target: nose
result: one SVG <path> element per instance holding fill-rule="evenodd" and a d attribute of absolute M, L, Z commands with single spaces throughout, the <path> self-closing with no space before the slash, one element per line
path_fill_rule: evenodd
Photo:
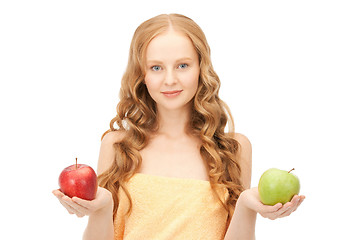
<path fill-rule="evenodd" d="M 177 80 L 177 77 L 173 70 L 169 69 L 171 70 L 167 70 L 165 75 L 165 79 L 164 83 L 167 85 L 172 85 L 176 84 Z"/>

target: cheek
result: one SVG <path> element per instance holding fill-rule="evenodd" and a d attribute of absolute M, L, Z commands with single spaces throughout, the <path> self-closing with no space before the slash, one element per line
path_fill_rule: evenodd
<path fill-rule="evenodd" d="M 187 85 L 189 89 L 193 89 L 193 91 L 197 89 L 199 80 L 199 71 L 194 71 L 187 75 L 185 79 L 185 84 Z"/>
<path fill-rule="evenodd" d="M 145 84 L 151 96 L 153 95 L 155 91 L 159 89 L 159 80 L 158 82 L 156 78 L 151 78 L 150 76 L 146 75 L 145 78 Z"/>

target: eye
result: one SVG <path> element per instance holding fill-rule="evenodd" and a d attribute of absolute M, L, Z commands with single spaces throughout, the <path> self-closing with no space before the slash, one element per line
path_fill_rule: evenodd
<path fill-rule="evenodd" d="M 182 63 L 184 64 L 180 64 L 178 67 L 178 68 L 183 69 L 187 68 L 188 66 L 188 64 Z"/>
<path fill-rule="evenodd" d="M 150 68 L 154 71 L 158 71 L 161 70 L 161 67 L 156 65 L 154 66 L 153 66 Z"/>

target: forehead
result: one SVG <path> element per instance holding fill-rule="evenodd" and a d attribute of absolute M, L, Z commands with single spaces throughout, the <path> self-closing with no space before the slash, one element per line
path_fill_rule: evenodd
<path fill-rule="evenodd" d="M 192 59 L 199 58 L 193 44 L 189 37 L 182 33 L 171 30 L 164 33 L 158 35 L 151 41 L 147 47 L 146 53 L 146 57 L 147 61 L 151 60 L 168 61 L 172 61 L 175 59 L 185 58 L 187 57 Z"/>

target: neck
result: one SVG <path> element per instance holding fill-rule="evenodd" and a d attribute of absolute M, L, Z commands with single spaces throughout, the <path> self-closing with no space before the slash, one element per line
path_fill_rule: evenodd
<path fill-rule="evenodd" d="M 158 116 L 159 128 L 158 133 L 166 136 L 172 138 L 178 138 L 182 136 L 189 135 L 187 131 L 186 132 L 186 127 L 189 122 L 190 118 L 190 112 L 188 109 L 168 110 L 163 109 L 159 109 L 158 112 Z"/>

